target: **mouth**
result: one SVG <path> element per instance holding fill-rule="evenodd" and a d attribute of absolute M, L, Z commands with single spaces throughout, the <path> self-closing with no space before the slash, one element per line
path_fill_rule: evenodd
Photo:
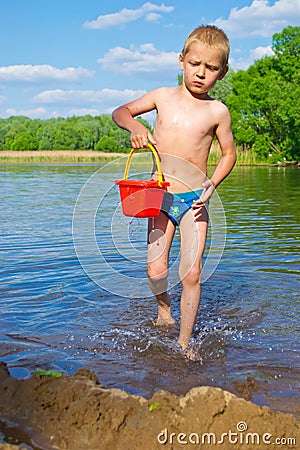
<path fill-rule="evenodd" d="M 194 86 L 199 87 L 199 88 L 204 86 L 204 84 L 202 82 L 198 81 L 194 81 L 193 84 Z"/>

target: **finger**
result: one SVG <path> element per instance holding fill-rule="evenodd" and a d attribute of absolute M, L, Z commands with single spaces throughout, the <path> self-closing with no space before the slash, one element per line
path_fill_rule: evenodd
<path fill-rule="evenodd" d="M 136 135 L 131 137 L 131 143 L 133 147 L 133 148 L 137 149 L 142 148 L 146 146 L 147 146 L 148 140 L 147 142 L 147 137 L 140 135 Z"/>
<path fill-rule="evenodd" d="M 140 146 L 138 141 L 136 140 L 131 140 L 131 144 L 134 149 L 138 149 L 142 146 Z"/>
<path fill-rule="evenodd" d="M 149 132 L 148 135 L 148 139 L 154 146 L 156 143 L 156 141 L 152 134 Z"/>
<path fill-rule="evenodd" d="M 201 208 L 201 209 L 195 212 L 194 213 L 194 221 L 196 221 L 203 216 L 203 208 Z"/>
<path fill-rule="evenodd" d="M 194 211 L 201 210 L 204 206 L 205 208 L 205 202 L 196 202 L 198 203 L 194 203 L 192 206 L 192 208 Z"/>
<path fill-rule="evenodd" d="M 142 145 L 143 147 L 147 147 L 148 145 L 148 135 L 143 135 L 142 140 Z"/>

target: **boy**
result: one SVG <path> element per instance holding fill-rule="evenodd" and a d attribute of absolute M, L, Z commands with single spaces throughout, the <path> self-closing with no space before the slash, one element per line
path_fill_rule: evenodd
<path fill-rule="evenodd" d="M 171 300 L 167 291 L 168 257 L 176 226 L 180 226 L 181 242 L 181 255 L 179 267 L 179 275 L 182 286 L 180 306 L 180 329 L 178 344 L 188 357 L 188 347 L 196 318 L 201 295 L 201 285 L 202 257 L 206 240 L 208 222 L 207 203 L 216 188 L 234 167 L 236 156 L 233 140 L 230 115 L 226 106 L 208 95 L 209 90 L 226 75 L 228 69 L 229 43 L 226 33 L 214 26 L 201 26 L 190 32 L 179 58 L 180 69 L 184 72 L 182 85 L 175 87 L 162 87 L 149 92 L 142 97 L 117 108 L 113 113 L 113 119 L 117 125 L 131 133 L 132 148 L 146 148 L 149 140 L 158 150 L 165 181 L 170 183 L 161 212 L 157 218 L 148 219 L 148 256 L 147 273 L 150 286 L 158 302 L 158 314 L 157 325 L 174 325 L 170 305 Z M 222 152 L 222 157 L 211 178 L 207 179 L 207 161 L 214 136 L 218 139 Z M 156 117 L 153 135 L 134 117 L 156 109 Z"/>

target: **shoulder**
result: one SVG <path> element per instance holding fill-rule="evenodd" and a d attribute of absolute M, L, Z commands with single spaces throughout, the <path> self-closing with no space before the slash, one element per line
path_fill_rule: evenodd
<path fill-rule="evenodd" d="M 211 103 L 210 106 L 212 110 L 212 111 L 217 119 L 222 120 L 227 119 L 225 118 L 230 119 L 230 115 L 229 111 L 227 107 L 223 102 L 213 99 L 211 99 Z"/>
<path fill-rule="evenodd" d="M 151 90 L 145 93 L 140 97 L 122 106 L 126 106 L 134 117 L 141 114 L 148 112 L 155 109 L 158 109 L 159 105 L 163 104 L 168 95 L 171 96 L 167 93 L 173 88 L 162 88 L 164 87 Z"/>
<path fill-rule="evenodd" d="M 175 89 L 170 87 L 159 87 L 159 88 L 149 91 L 139 100 L 143 103 L 152 104 L 156 109 L 161 108 L 162 105 L 165 105 L 169 103 L 169 99 L 173 97 L 175 93 Z"/>
<path fill-rule="evenodd" d="M 228 109 L 226 105 L 222 102 L 211 97 L 210 96 L 211 103 L 211 107 L 215 110 L 220 112 L 220 113 L 224 112 L 223 113 L 227 111 L 228 113 Z"/>
<path fill-rule="evenodd" d="M 162 87 L 156 89 L 148 91 L 138 99 L 136 100 L 138 101 L 142 101 L 142 102 L 146 101 L 150 101 L 154 103 L 155 104 L 161 100 L 161 99 L 165 99 L 168 96 L 172 95 L 172 90 L 174 90 L 174 88 Z"/>
<path fill-rule="evenodd" d="M 175 93 L 177 88 L 171 87 L 162 87 L 158 88 L 148 92 L 148 94 L 153 96 L 157 98 L 163 98 L 167 96 L 169 96 Z"/>

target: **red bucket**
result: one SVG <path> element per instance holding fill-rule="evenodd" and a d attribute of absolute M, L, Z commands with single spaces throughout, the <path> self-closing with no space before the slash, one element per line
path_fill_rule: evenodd
<path fill-rule="evenodd" d="M 115 183 L 119 185 L 120 195 L 123 214 L 127 216 L 144 218 L 151 217 L 157 217 L 160 212 L 165 191 L 169 183 L 163 181 L 159 158 L 157 152 L 151 144 L 147 144 L 155 156 L 158 173 L 158 181 L 152 180 L 127 180 L 130 162 L 135 149 L 132 149 L 128 158 L 125 169 L 123 180 L 116 180 Z"/>

